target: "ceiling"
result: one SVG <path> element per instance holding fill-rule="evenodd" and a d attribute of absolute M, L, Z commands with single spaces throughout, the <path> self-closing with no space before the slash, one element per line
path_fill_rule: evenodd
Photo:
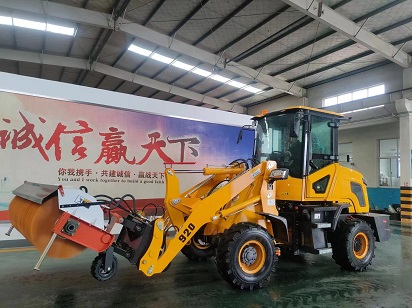
<path fill-rule="evenodd" d="M 306 89 L 354 73 L 392 62 L 405 67 L 410 66 L 410 58 L 399 64 L 396 60 L 399 56 L 409 57 L 412 49 L 412 0 L 324 0 L 320 11 L 309 13 L 295 3 L 309 4 L 313 1 L 235 0 L 222 1 L 218 0 L 66 0 L 49 1 L 33 0 L 0 0 L 0 16 L 7 16 L 57 24 L 75 28 L 75 34 L 71 36 L 13 26 L 0 24 L 0 71 L 75 84 L 186 104 L 245 113 L 249 107 L 285 94 L 303 97 Z M 223 83 L 212 78 L 203 76 L 175 66 L 177 61 L 222 77 L 231 82 Z M 150 51 L 152 55 L 146 56 L 128 50 L 131 44 Z M 359 26 L 352 36 L 345 31 L 345 25 L 349 25 L 352 20 Z M 154 53 L 174 60 L 170 63 L 161 62 L 152 57 Z M 247 91 L 247 86 L 263 91 L 259 93 Z M 243 86 L 233 86 L 233 81 L 240 82 Z"/>

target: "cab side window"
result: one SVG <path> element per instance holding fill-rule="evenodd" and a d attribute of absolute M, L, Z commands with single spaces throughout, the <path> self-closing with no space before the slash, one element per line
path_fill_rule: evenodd
<path fill-rule="evenodd" d="M 310 137 L 309 147 L 310 159 L 309 163 L 310 167 L 310 173 L 312 173 L 334 162 L 331 160 L 332 152 L 332 128 L 328 126 L 329 119 L 325 119 L 321 117 L 317 116 L 312 116 L 311 139 Z"/>

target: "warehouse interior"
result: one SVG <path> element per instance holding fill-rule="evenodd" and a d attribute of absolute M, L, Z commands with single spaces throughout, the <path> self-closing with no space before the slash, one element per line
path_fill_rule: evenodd
<path fill-rule="evenodd" d="M 0 214 L 0 267 L 4 277 L 0 283 L 5 306 L 60 307 L 111 307 L 115 306 L 168 307 L 198 305 L 202 307 L 350 307 L 408 307 L 412 298 L 410 294 L 412 267 L 412 69 L 412 0 L 231 0 L 227 1 L 205 0 L 0 0 L 0 98 L 3 103 L 0 127 L 0 151 L 8 151 L 7 159 L 3 159 L 0 190 L 0 210 L 7 210 L 11 190 L 17 187 L 17 180 L 57 184 L 54 168 L 74 166 L 64 162 L 65 156 L 55 147 L 54 156 L 62 155 L 62 161 L 49 166 L 44 159 L 34 158 L 13 143 L 12 136 L 20 131 L 9 127 L 29 114 L 37 115 L 37 128 L 50 122 L 65 123 L 64 113 L 71 108 L 61 105 L 60 117 L 40 106 L 65 104 L 82 106 L 71 119 L 80 125 L 81 112 L 94 112 L 91 107 L 108 110 L 100 129 L 111 129 L 129 117 L 122 113 L 132 112 L 237 127 L 231 141 L 216 136 L 215 144 L 223 140 L 219 150 L 227 154 L 236 143 L 237 132 L 252 123 L 251 117 L 279 112 L 298 106 L 309 112 L 314 108 L 333 115 L 340 114 L 336 159 L 340 165 L 361 173 L 367 188 L 370 211 L 390 217 L 391 239 L 377 243 L 373 262 L 364 273 L 340 270 L 329 254 L 281 255 L 270 281 L 262 289 L 246 292 L 232 288 L 220 276 L 212 259 L 196 263 L 179 253 L 165 272 L 147 277 L 120 256 L 117 275 L 108 281 L 95 281 L 90 275 L 90 264 L 96 253 L 90 249 L 75 258 L 64 260 L 45 258 L 40 271 L 31 270 L 41 255 L 23 235 L 4 236 L 10 226 L 7 214 Z M 152 157 L 136 157 L 136 165 L 157 164 L 155 169 L 138 169 L 152 175 L 163 172 L 167 154 L 157 151 L 160 163 Z M 34 171 L 24 173 L 27 178 L 9 179 L 9 173 L 19 159 L 27 164 L 33 159 Z M 182 139 L 175 139 L 180 148 L 180 166 L 191 168 L 184 160 L 195 159 L 196 147 L 191 142 L 192 156 L 183 151 Z M 164 186 L 142 193 L 142 199 L 160 201 L 164 196 Z M 220 163 L 218 154 L 209 153 L 210 161 L 198 160 L 198 164 Z M 187 139 L 192 133 L 192 126 L 180 124 L 179 129 Z M 161 126 L 167 146 L 171 146 L 166 124 Z M 183 184 L 185 190 L 201 177 L 194 177 Z M 151 143 L 160 138 L 148 131 Z M 19 111 L 22 118 L 10 116 L 14 110 Z M 134 162 L 130 155 L 124 154 L 123 160 Z M 107 185 L 95 186 L 102 189 L 95 194 L 105 192 Z M 76 155 L 83 159 L 78 142 Z M 11 109 L 12 104 L 17 104 L 22 109 Z M 213 139 L 214 135 L 205 133 L 205 138 Z M 41 136 L 46 141 L 46 129 Z M 244 142 L 252 142 L 247 135 Z M 97 118 L 105 113 L 96 112 Z"/>

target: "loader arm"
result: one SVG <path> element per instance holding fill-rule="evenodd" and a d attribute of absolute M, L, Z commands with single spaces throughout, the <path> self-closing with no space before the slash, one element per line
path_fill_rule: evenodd
<path fill-rule="evenodd" d="M 255 167 L 237 174 L 224 186 L 215 192 L 203 198 L 193 198 L 180 195 L 178 181 L 176 174 L 172 169 L 165 170 L 166 180 L 166 190 L 165 205 L 167 214 L 164 219 L 158 219 L 155 223 L 155 228 L 151 244 L 146 252 L 140 260 L 139 269 L 148 276 L 162 272 L 180 251 L 191 239 L 198 230 L 205 224 L 234 213 L 230 212 L 219 211 L 222 207 L 233 199 L 249 186 L 258 183 L 257 185 L 267 186 L 262 184 L 263 179 L 268 178 L 271 171 L 276 168 L 275 162 L 263 162 Z M 169 241 L 167 246 L 162 255 L 159 255 L 164 241 L 159 239 L 160 234 L 163 237 L 165 223 L 169 218 L 173 226 L 178 227 L 175 237 Z M 239 211 L 249 206 L 258 204 L 261 200 L 261 195 L 251 197 L 237 205 Z M 220 175 L 225 172 L 225 168 L 216 168 L 216 174 Z M 227 174 L 230 178 L 231 170 L 226 169 Z M 182 207 L 187 210 L 179 210 Z"/>

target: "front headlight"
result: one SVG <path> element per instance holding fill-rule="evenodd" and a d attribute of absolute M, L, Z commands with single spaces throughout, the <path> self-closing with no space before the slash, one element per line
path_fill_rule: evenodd
<path fill-rule="evenodd" d="M 288 178 L 288 176 L 289 170 L 284 168 L 278 168 L 280 169 L 275 169 L 270 172 L 269 177 L 272 179 L 284 179 Z"/>

